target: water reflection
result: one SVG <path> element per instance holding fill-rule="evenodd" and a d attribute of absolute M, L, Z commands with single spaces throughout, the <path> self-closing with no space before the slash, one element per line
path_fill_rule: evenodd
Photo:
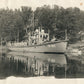
<path fill-rule="evenodd" d="M 65 55 L 63 54 L 47 54 L 39 53 L 41 54 L 37 53 L 25 53 L 19 52 L 21 53 L 17 52 L 10 52 L 8 53 L 2 53 L 0 57 L 1 57 L 0 62 L 0 75 L 3 75 L 0 77 L 12 76 L 10 75 L 17 76 L 22 76 L 26 77 L 35 76 L 52 76 L 59 77 L 57 76 L 61 75 L 61 77 L 65 77 L 66 73 L 65 65 L 67 64 Z"/>

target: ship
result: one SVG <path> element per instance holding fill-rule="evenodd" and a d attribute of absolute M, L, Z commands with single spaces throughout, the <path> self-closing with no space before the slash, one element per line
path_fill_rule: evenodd
<path fill-rule="evenodd" d="M 36 53 L 34 52 L 39 53 L 65 53 L 65 52 L 67 48 L 67 40 L 56 40 L 54 37 L 50 42 L 49 39 L 49 34 L 44 32 L 43 28 L 42 30 L 36 29 L 36 30 L 33 35 L 29 36 L 31 35 L 29 35 L 28 41 L 24 42 L 20 42 L 8 43 L 9 46 L 8 47 L 9 50 L 19 52 L 29 52 Z"/>
<path fill-rule="evenodd" d="M 67 35 L 66 34 L 68 33 L 65 33 L 66 37 L 64 40 L 57 40 L 54 36 L 52 40 L 50 40 L 49 36 L 49 32 L 45 32 L 43 28 L 42 29 L 42 24 L 41 27 L 39 27 L 36 29 L 32 31 L 34 32 L 30 31 L 30 26 L 27 26 L 26 31 L 26 36 L 25 37 L 27 38 L 26 41 L 22 42 L 24 41 L 20 42 L 16 42 L 12 43 L 11 42 L 7 43 L 7 46 L 10 51 L 23 52 L 39 53 L 65 53 L 66 52 L 68 40 L 67 39 Z M 32 23 L 33 25 L 33 29 L 34 27 L 34 19 Z"/>

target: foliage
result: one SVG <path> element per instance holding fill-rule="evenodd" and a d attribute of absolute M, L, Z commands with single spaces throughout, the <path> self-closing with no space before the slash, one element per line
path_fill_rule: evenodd
<path fill-rule="evenodd" d="M 68 39 L 69 37 L 70 41 L 74 40 L 75 42 L 75 36 L 77 40 L 77 37 L 81 37 L 77 35 L 80 31 L 84 31 L 84 11 L 82 11 L 78 8 L 74 7 L 76 8 L 70 8 L 72 7 L 65 9 L 62 7 L 60 7 L 56 5 L 55 4 L 53 8 L 52 8 L 48 5 L 49 6 L 45 5 L 41 7 L 37 7 L 35 11 L 34 12 L 32 11 L 31 7 L 24 7 L 26 6 L 21 7 L 21 10 L 19 9 L 12 10 L 11 8 L 10 11 L 7 7 L 7 9 L 0 9 L 0 37 L 2 37 L 7 41 L 22 41 L 24 39 L 25 31 L 24 29 L 28 27 L 29 24 L 30 26 L 33 21 L 33 13 L 34 13 L 35 28 L 33 29 L 39 28 L 37 27 L 42 26 L 45 31 L 48 32 L 49 29 L 50 33 L 49 31 L 50 34 L 50 39 L 52 39 L 54 35 L 57 39 L 64 39 L 65 37 L 65 31 L 67 28 Z M 30 27 L 32 31 L 33 28 L 33 25 Z"/>

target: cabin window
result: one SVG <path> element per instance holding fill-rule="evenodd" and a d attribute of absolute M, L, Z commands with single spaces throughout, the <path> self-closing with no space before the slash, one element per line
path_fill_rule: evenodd
<path fill-rule="evenodd" d="M 49 37 L 46 35 L 42 38 L 47 39 Z"/>
<path fill-rule="evenodd" d="M 42 38 L 42 35 L 39 36 Z"/>
<path fill-rule="evenodd" d="M 48 38 L 48 35 L 46 35 L 46 38 Z"/>

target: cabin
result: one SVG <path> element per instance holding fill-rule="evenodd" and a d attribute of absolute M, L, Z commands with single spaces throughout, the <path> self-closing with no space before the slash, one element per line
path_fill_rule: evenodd
<path fill-rule="evenodd" d="M 44 30 L 43 29 L 39 30 L 41 29 L 36 29 L 33 35 L 31 35 L 29 40 L 31 45 L 37 44 L 41 44 L 47 41 L 49 41 L 49 34 L 44 32 Z"/>
<path fill-rule="evenodd" d="M 24 41 L 20 42 L 12 42 L 14 43 L 8 42 L 7 45 L 10 46 L 23 46 L 32 45 L 41 44 L 49 41 L 49 34 L 44 32 L 44 30 L 43 29 L 39 30 L 41 29 L 36 29 L 32 35 L 31 36 L 29 32 L 28 35 L 26 39 L 28 40 L 26 41 L 22 42 Z"/>
<path fill-rule="evenodd" d="M 82 33 L 81 37 L 81 41 L 84 42 L 84 33 Z"/>

